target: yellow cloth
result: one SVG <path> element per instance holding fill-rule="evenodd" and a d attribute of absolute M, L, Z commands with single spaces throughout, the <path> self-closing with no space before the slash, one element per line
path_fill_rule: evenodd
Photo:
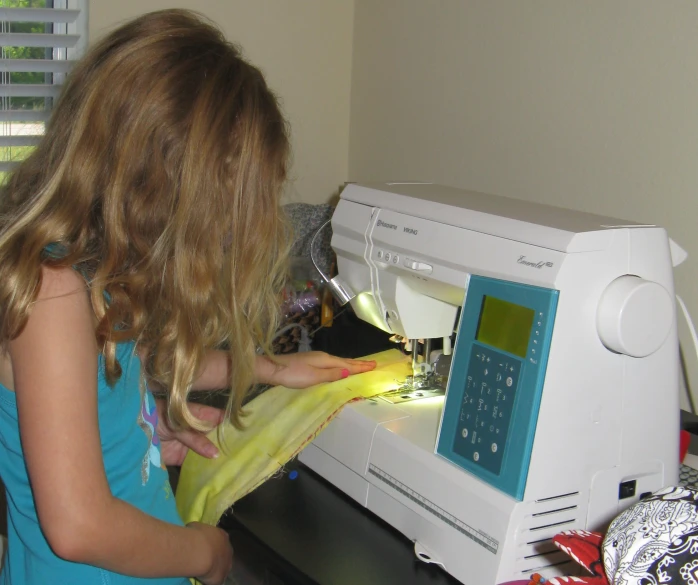
<path fill-rule="evenodd" d="M 375 370 L 330 383 L 322 384 L 303 390 L 290 389 L 278 386 L 268 390 L 250 402 L 245 408 L 247 415 L 244 419 L 245 428 L 241 431 L 226 422 L 222 435 L 223 445 L 219 443 L 219 434 L 215 430 L 208 436 L 222 451 L 217 459 L 207 459 L 190 451 L 183 464 L 176 492 L 177 507 L 184 523 L 196 521 L 215 525 L 228 508 L 273 475 L 308 444 L 332 419 L 346 403 L 361 398 L 368 398 L 396 387 L 396 381 L 403 381 L 411 372 L 408 358 L 397 350 L 389 350 L 362 359 L 376 360 L 377 366 Z"/>

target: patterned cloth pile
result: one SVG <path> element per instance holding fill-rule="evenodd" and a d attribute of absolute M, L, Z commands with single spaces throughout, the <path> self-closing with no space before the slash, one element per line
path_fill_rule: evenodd
<path fill-rule="evenodd" d="M 557 577 L 546 580 L 538 575 L 533 575 L 528 585 L 564 585 L 568 584 L 593 585 L 656 585 L 668 583 L 675 585 L 698 585 L 698 490 L 689 487 L 680 486 L 662 489 L 623 511 L 612 523 L 606 535 L 594 532 L 578 531 L 567 531 L 556 536 L 553 540 L 558 547 L 569 555 L 588 572 L 590 576 L 574 577 Z"/>

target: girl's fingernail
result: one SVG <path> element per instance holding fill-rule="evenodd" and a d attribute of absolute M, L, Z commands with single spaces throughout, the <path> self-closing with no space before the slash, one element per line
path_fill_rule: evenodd
<path fill-rule="evenodd" d="M 343 369 L 341 373 L 342 374 L 342 378 L 346 378 L 348 377 L 350 373 L 348 369 Z"/>

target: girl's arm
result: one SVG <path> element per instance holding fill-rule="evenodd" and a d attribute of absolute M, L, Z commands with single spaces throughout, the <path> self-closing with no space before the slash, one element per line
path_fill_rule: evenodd
<path fill-rule="evenodd" d="M 255 369 L 256 381 L 263 384 L 282 385 L 291 388 L 304 388 L 318 383 L 335 381 L 353 374 L 369 371 L 375 368 L 375 361 L 369 361 L 340 358 L 321 352 L 305 352 L 274 356 L 279 363 L 275 363 L 266 356 L 256 356 Z M 223 389 L 229 385 L 230 369 L 228 355 L 221 351 L 210 351 L 206 355 L 200 374 L 192 386 L 192 390 L 202 390 Z"/>
<path fill-rule="evenodd" d="M 49 544 L 57 555 L 67 560 L 99 566 L 109 570 L 140 577 L 193 576 L 210 583 L 221 583 L 232 562 L 232 552 L 224 532 L 212 527 L 200 525 L 180 527 L 157 520 L 111 495 L 104 468 L 99 435 L 97 396 L 97 349 L 94 336 L 94 318 L 84 282 L 72 269 L 44 269 L 40 293 L 22 334 L 10 343 L 10 348 L 22 443 L 40 524 Z"/>

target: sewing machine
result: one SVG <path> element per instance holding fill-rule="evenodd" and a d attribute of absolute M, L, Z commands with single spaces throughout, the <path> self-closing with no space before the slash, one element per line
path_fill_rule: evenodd
<path fill-rule="evenodd" d="M 357 295 L 350 301 L 357 316 L 427 352 L 413 354 L 414 381 L 434 375 L 428 340 L 442 340 L 438 358 L 449 363 L 445 397 L 435 388 L 397 384 L 383 398 L 349 404 L 300 455 L 301 461 L 413 541 L 418 559 L 437 564 L 466 585 L 493 585 L 529 578 L 535 571 L 546 577 L 572 573 L 578 566 L 552 544 L 551 536 L 568 529 L 604 530 L 610 520 L 644 494 L 677 482 L 679 443 L 679 360 L 672 271 L 687 255 L 661 228 L 511 199 L 428 184 L 387 183 L 346 185 L 331 222 L 339 275 Z"/>

